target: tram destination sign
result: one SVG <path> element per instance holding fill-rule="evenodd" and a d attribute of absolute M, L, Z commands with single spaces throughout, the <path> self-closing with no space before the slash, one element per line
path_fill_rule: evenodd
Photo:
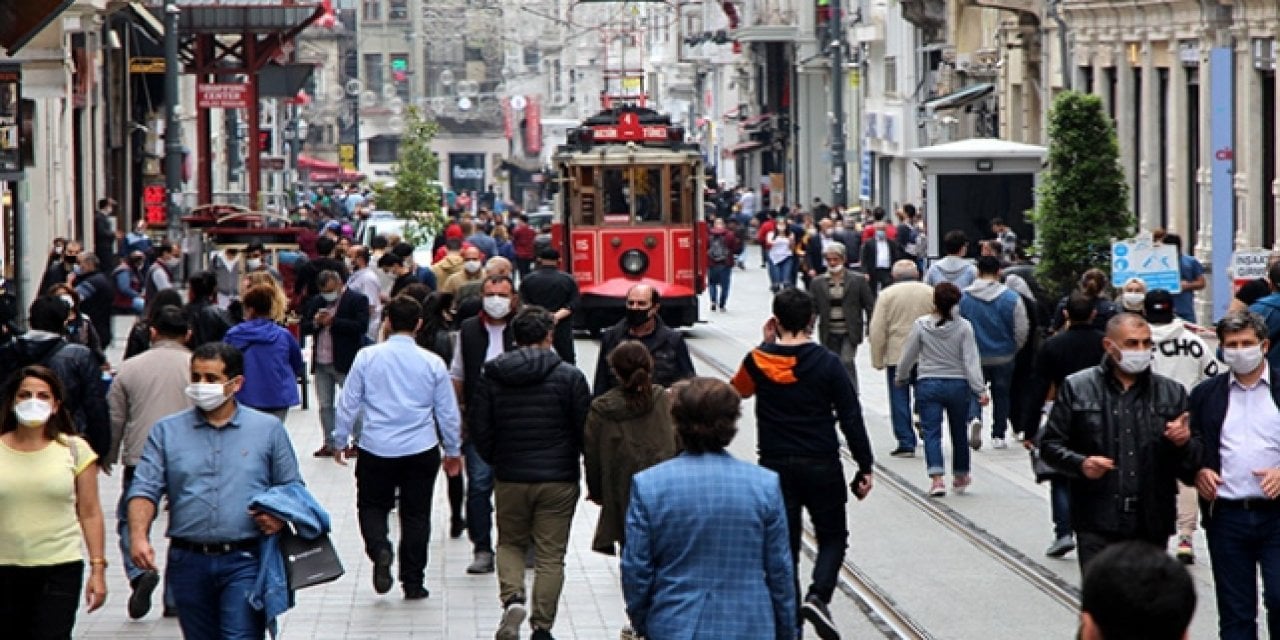
<path fill-rule="evenodd" d="M 597 142 L 668 142 L 670 136 L 667 125 L 642 125 L 636 113 L 626 112 L 620 116 L 618 124 L 596 125 L 591 127 L 592 139 Z"/>

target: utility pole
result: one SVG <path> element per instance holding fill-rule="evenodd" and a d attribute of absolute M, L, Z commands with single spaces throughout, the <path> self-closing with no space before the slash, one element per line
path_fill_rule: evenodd
<path fill-rule="evenodd" d="M 182 157 L 181 126 L 178 113 L 179 95 L 179 11 L 174 0 L 164 0 L 164 10 L 165 96 L 165 168 L 167 235 L 168 242 L 177 242 L 181 235 L 181 209 L 177 198 L 182 186 Z"/>
<path fill-rule="evenodd" d="M 831 162 L 832 190 L 832 206 L 848 206 L 848 181 L 846 167 L 846 144 L 844 102 L 845 73 L 844 68 L 845 59 L 842 20 L 842 0 L 829 0 L 829 38 L 828 47 L 830 52 L 831 68 L 830 87 L 832 102 Z"/>

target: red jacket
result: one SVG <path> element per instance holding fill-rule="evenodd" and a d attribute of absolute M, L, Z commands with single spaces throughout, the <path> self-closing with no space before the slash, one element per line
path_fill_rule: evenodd
<path fill-rule="evenodd" d="M 516 227 L 512 234 L 512 243 L 516 257 L 520 259 L 530 260 L 536 258 L 535 253 L 535 243 L 537 232 L 532 226 L 525 224 Z"/>
<path fill-rule="evenodd" d="M 760 245 L 767 248 L 768 244 L 767 240 L 770 233 L 772 233 L 776 227 L 776 223 L 774 219 L 770 218 L 760 225 L 757 232 L 757 240 Z"/>

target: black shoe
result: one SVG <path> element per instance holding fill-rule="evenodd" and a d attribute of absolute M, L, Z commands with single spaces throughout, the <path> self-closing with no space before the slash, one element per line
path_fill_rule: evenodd
<path fill-rule="evenodd" d="M 905 458 L 912 458 L 915 456 L 915 452 L 914 448 L 898 447 L 890 453 L 890 457 Z"/>
<path fill-rule="evenodd" d="M 390 570 L 393 557 L 391 551 L 384 549 L 379 552 L 374 562 L 373 581 L 373 585 L 376 593 L 381 594 L 387 593 L 393 587 L 393 581 Z"/>
<path fill-rule="evenodd" d="M 457 539 L 461 537 L 466 530 L 466 521 L 460 518 L 456 518 L 451 521 L 450 531 L 449 534 L 451 539 Z"/>
<path fill-rule="evenodd" d="M 800 612 L 802 617 L 814 627 L 815 631 L 822 640 L 839 640 L 840 636 L 826 604 L 819 599 L 816 595 L 810 594 L 806 598 Z"/>
<path fill-rule="evenodd" d="M 150 611 L 152 604 L 151 597 L 160 580 L 159 574 L 155 571 L 147 571 L 131 582 L 132 593 L 129 598 L 127 608 L 129 618 L 135 620 L 143 618 Z"/>
<path fill-rule="evenodd" d="M 539 629 L 535 628 L 531 636 L 531 640 L 554 640 L 554 638 L 551 634 L 549 630 L 543 629 Z"/>
<path fill-rule="evenodd" d="M 419 600 L 429 598 L 429 591 L 421 585 L 407 586 L 404 587 L 404 600 Z"/>
<path fill-rule="evenodd" d="M 162 613 L 162 617 L 167 618 L 177 618 L 179 614 L 177 608 L 173 607 L 165 606 Z"/>

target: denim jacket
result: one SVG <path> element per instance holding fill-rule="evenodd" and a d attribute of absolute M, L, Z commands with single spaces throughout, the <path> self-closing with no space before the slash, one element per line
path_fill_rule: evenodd
<path fill-rule="evenodd" d="M 292 483 L 272 487 L 256 496 L 251 503 L 250 509 L 265 512 L 292 524 L 298 535 L 305 539 L 313 539 L 330 532 L 330 519 L 328 514 L 302 483 Z M 279 547 L 280 533 L 261 537 L 259 574 L 255 586 L 249 597 L 251 606 L 264 612 L 268 627 L 274 638 L 276 634 L 275 619 L 294 605 L 294 594 L 288 588 L 284 559 Z"/>

